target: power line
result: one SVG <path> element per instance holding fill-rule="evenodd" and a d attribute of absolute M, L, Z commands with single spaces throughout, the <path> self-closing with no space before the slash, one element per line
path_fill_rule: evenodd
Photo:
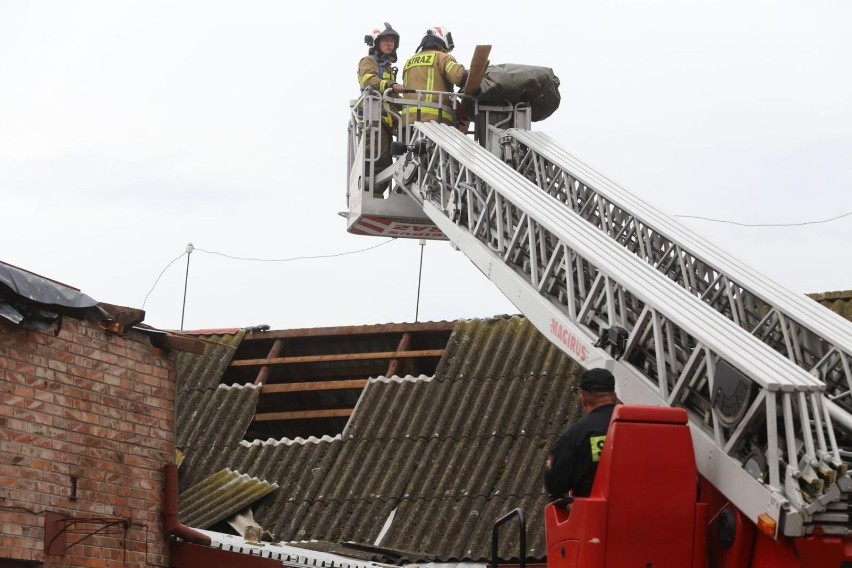
<path fill-rule="evenodd" d="M 385 245 L 397 239 L 395 238 L 370 247 L 353 251 L 349 251 L 338 253 L 324 255 L 302 256 L 283 259 L 270 259 L 241 257 L 235 256 L 215 251 L 209 251 L 196 247 L 195 250 L 209 254 L 216 255 L 235 260 L 259 262 L 287 262 L 299 260 L 304 260 L 339 257 L 352 254 L 356 254 L 368 251 Z"/>
<path fill-rule="evenodd" d="M 700 216 L 686 215 L 675 215 L 673 217 L 688 218 L 735 225 L 749 227 L 782 227 L 801 226 L 827 223 L 852 215 L 852 211 L 830 218 L 821 220 L 792 223 L 757 223 L 753 224 L 749 223 L 744 223 L 722 219 L 718 219 Z"/>
<path fill-rule="evenodd" d="M 300 256 L 282 259 L 258 258 L 235 256 L 216 251 L 209 251 L 197 247 L 193 250 L 219 256 L 234 260 L 256 262 L 290 262 L 300 260 L 307 260 L 338 257 L 365 252 L 378 248 L 396 240 L 396 237 L 376 245 L 362 249 L 322 255 Z M 852 215 L 852 211 L 826 219 L 791 223 L 746 223 L 730 220 L 713 218 L 702 216 L 677 214 L 672 216 L 679 218 L 693 219 L 746 227 L 787 227 L 802 226 L 829 223 Z M 173 264 L 189 252 L 185 252 L 169 262 L 163 269 L 146 295 L 142 305 L 143 310 L 149 297 L 165 272 Z"/>
<path fill-rule="evenodd" d="M 396 240 L 396 237 L 373 246 L 357 250 L 323 255 L 303 256 L 294 257 L 283 259 L 270 259 L 252 258 L 235 256 L 215 251 L 208 251 L 200 248 L 194 247 L 190 250 L 191 245 L 187 245 L 186 251 L 177 257 L 173 259 L 162 269 L 151 288 L 146 295 L 141 307 L 144 309 L 147 300 L 156 287 L 163 275 L 171 266 L 185 255 L 189 255 L 193 251 L 203 252 L 209 254 L 220 256 L 234 260 L 260 262 L 288 262 L 300 260 L 306 260 L 338 257 L 366 252 L 385 245 Z"/>
<path fill-rule="evenodd" d="M 418 275 L 417 297 L 416 302 L 415 318 L 415 322 L 419 322 L 419 310 L 420 296 L 422 277 L 422 272 L 423 258 L 425 246 L 426 242 L 425 239 L 420 239 L 419 243 L 421 248 L 420 255 L 420 265 Z"/>
<path fill-rule="evenodd" d="M 146 295 L 143 301 L 142 306 L 143 311 L 148 298 L 153 291 L 160 280 L 162 276 L 169 267 L 181 258 L 187 253 L 185 252 L 180 255 L 172 260 L 164 267 L 160 273 L 149 291 Z"/>

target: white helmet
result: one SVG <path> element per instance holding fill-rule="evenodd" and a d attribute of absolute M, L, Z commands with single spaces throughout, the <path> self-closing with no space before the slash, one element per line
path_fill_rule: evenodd
<path fill-rule="evenodd" d="M 378 46 L 378 42 L 382 37 L 389 36 L 394 37 L 394 51 L 399 47 L 400 35 L 392 27 L 390 23 L 385 22 L 381 25 L 374 27 L 368 35 L 365 35 L 364 41 L 369 47 L 374 48 Z"/>
<path fill-rule="evenodd" d="M 430 27 L 426 32 L 426 37 L 432 37 L 439 40 L 447 51 L 453 51 L 454 45 L 451 32 L 447 28 L 440 26 Z"/>

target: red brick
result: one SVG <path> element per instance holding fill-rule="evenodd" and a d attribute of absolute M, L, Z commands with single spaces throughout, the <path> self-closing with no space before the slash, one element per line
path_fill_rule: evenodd
<path fill-rule="evenodd" d="M 6 490 L 15 492 L 15 500 L 40 511 L 12 525 L 21 528 L 21 534 L 10 535 L 4 528 L 10 524 L 0 515 L 0 557 L 47 562 L 42 552 L 43 514 L 44 507 L 87 515 L 112 515 L 114 511 L 144 521 L 148 531 L 130 529 L 126 540 L 122 534 L 102 534 L 76 546 L 63 557 L 63 565 L 84 566 L 140 565 L 151 560 L 167 565 L 167 547 L 160 521 L 163 464 L 173 458 L 174 356 L 153 355 L 146 336 L 120 337 L 106 336 L 99 328 L 88 323 L 66 318 L 59 336 L 48 333 L 26 332 L 0 321 L 0 388 L 5 404 L 0 407 L 0 474 L 11 482 Z M 68 511 L 71 474 L 78 478 L 78 498 Z"/>

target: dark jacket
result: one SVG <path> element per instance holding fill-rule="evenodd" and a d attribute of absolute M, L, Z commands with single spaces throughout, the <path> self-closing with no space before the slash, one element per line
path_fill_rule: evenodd
<path fill-rule="evenodd" d="M 544 481 L 545 489 L 552 498 L 564 497 L 570 491 L 576 497 L 585 497 L 590 494 L 600 456 L 615 406 L 614 404 L 606 404 L 596 408 L 578 421 L 563 434 L 549 451 L 545 466 Z"/>

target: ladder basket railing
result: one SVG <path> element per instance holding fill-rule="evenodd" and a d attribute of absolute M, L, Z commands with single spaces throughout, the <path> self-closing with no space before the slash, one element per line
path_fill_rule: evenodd
<path fill-rule="evenodd" d="M 498 564 L 498 536 L 500 526 L 506 523 L 515 517 L 518 519 L 519 531 L 519 544 L 518 559 L 520 568 L 525 568 L 526 564 L 526 528 L 525 515 L 522 508 L 516 508 L 499 519 L 494 523 L 492 531 L 491 554 L 491 563 L 490 568 L 497 568 Z"/>

